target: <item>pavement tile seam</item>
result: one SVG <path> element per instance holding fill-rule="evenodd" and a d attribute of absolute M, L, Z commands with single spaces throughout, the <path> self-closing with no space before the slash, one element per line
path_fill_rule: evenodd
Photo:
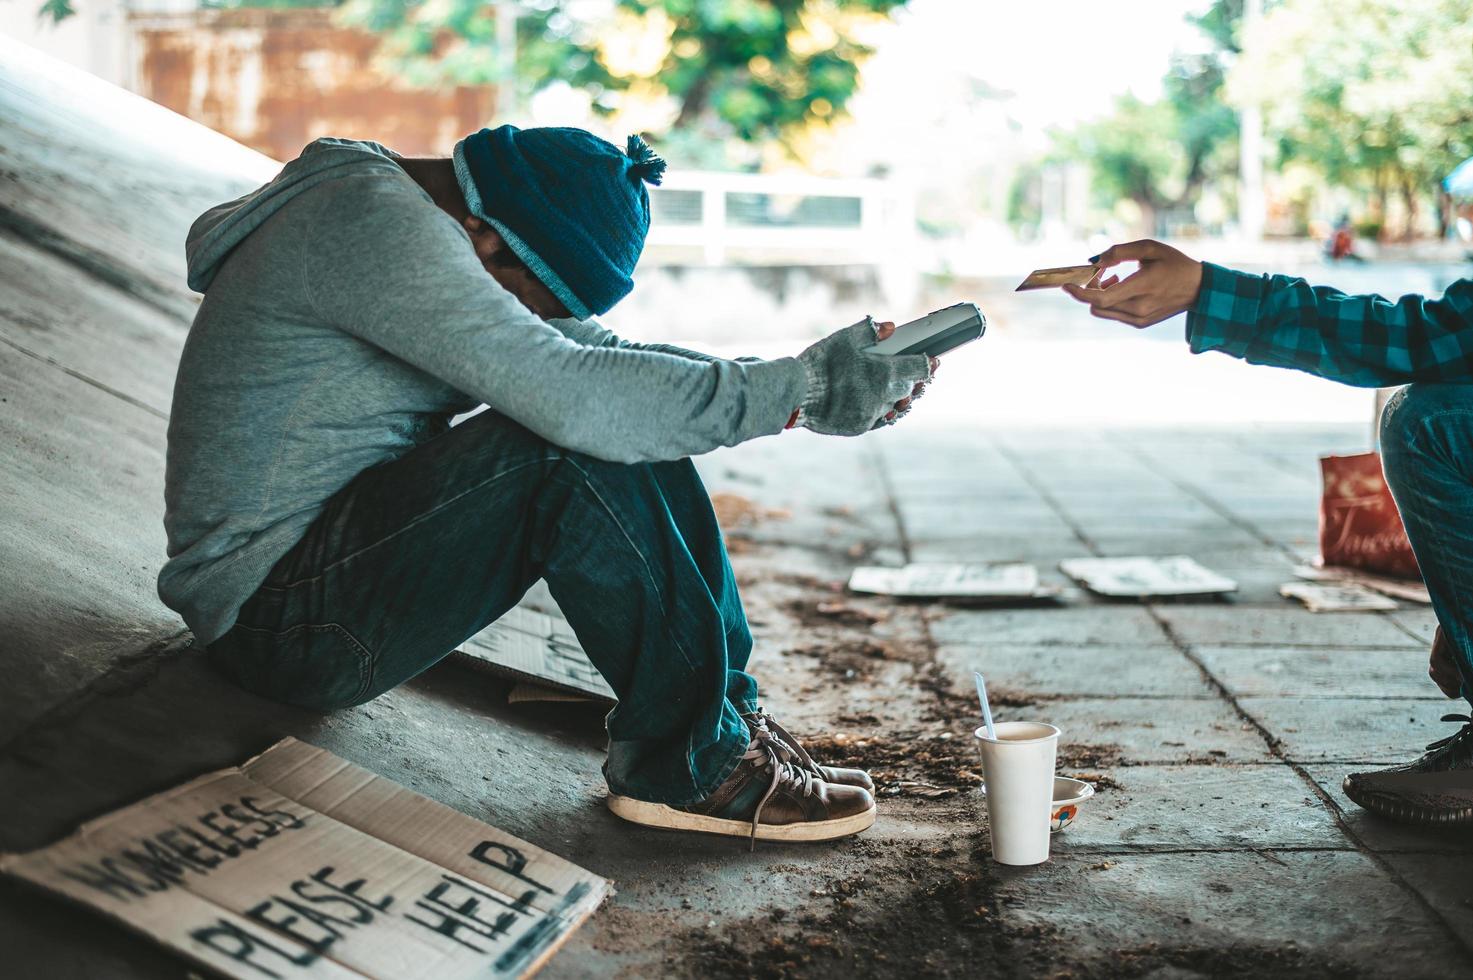
<path fill-rule="evenodd" d="M 1337 829 L 1352 845 L 1346 850 L 1354 850 L 1371 860 L 1401 888 L 1412 896 L 1426 914 L 1441 925 L 1444 930 L 1466 949 L 1449 922 L 1431 904 L 1427 898 L 1386 862 L 1379 859 L 1347 827 L 1342 812 L 1333 800 L 1299 763 L 1285 755 L 1279 741 L 1255 718 L 1245 710 L 1231 691 L 1175 632 L 1168 621 L 1157 612 L 1155 603 L 1142 603 L 1168 643 L 1199 670 L 1204 678 L 1218 693 L 1218 697 L 1259 733 L 1269 752 L 1294 771 L 1335 819 Z M 1010 463 L 1073 532 L 1084 547 L 1098 555 L 1100 548 L 1087 532 L 1017 455 L 1012 447 L 1005 447 L 999 442 L 999 454 Z M 1245 521 L 1212 498 L 1168 476 L 1172 483 L 1267 545 L 1280 551 L 1296 561 L 1300 558 L 1294 549 L 1265 535 L 1251 522 Z M 1399 630 L 1410 635 L 1410 630 L 1398 624 Z M 1244 612 L 1250 611 L 1254 607 L 1244 605 Z"/>
<path fill-rule="evenodd" d="M 156 640 L 134 653 L 119 655 L 109 668 L 71 696 L 49 707 L 40 715 L 16 732 L 0 746 L 0 758 L 11 755 L 15 750 L 49 729 L 63 727 L 99 698 L 126 696 L 147 686 L 164 666 L 192 649 L 192 636 L 187 629 Z"/>
<path fill-rule="evenodd" d="M 1387 759 L 1304 757 L 1293 756 L 1286 754 L 1283 760 L 1293 768 L 1324 767 L 1354 767 L 1383 768 L 1387 766 Z"/>
<path fill-rule="evenodd" d="M 1147 760 L 1123 759 L 1111 762 L 1109 769 L 1154 769 L 1163 767 L 1186 768 L 1223 768 L 1242 769 L 1258 767 L 1275 767 L 1281 765 L 1293 767 L 1289 759 L 1281 762 L 1263 762 L 1256 759 L 1236 759 L 1225 756 L 1214 756 L 1206 758 L 1188 755 L 1175 760 Z M 1332 760 L 1326 764 L 1336 764 Z M 1315 760 L 1317 764 L 1324 760 Z"/>
<path fill-rule="evenodd" d="M 1394 886 L 1409 897 L 1419 912 L 1465 953 L 1471 950 L 1452 922 L 1435 907 L 1425 893 L 1417 888 L 1388 861 L 1378 854 L 1349 826 L 1344 812 L 1330 794 L 1312 777 L 1303 764 L 1289 757 L 1280 741 L 1241 705 L 1235 695 L 1179 635 L 1151 603 L 1146 608 L 1170 644 L 1200 671 L 1204 679 L 1218 692 L 1218 696 L 1262 738 L 1268 751 L 1293 772 L 1313 794 L 1335 821 L 1336 829 L 1350 845 L 1341 853 L 1354 852 L 1369 860 Z M 1054 498 L 1039 478 L 1028 470 L 1011 446 L 1005 446 L 1000 439 L 997 443 L 1000 455 L 1010 463 L 1071 528 L 1082 545 L 1096 554 L 1101 549 L 1083 527 L 1071 519 L 1061 502 Z M 1280 542 L 1258 528 L 1256 524 L 1233 513 L 1215 500 L 1173 480 L 1183 491 L 1191 494 L 1270 546 L 1297 561 L 1300 556 L 1291 544 Z M 1398 631 L 1420 641 L 1411 628 L 1392 619 Z M 1252 852 L 1276 861 L 1271 849 L 1247 848 Z M 1082 848 L 1077 853 L 1083 855 L 1088 852 Z"/>
<path fill-rule="evenodd" d="M 1080 543 L 1092 554 L 1098 556 L 1101 552 L 1092 538 L 1037 474 L 1021 460 L 1017 452 L 1012 446 L 1004 446 L 1002 441 L 998 439 L 996 446 L 1000 456 L 1012 466 L 1039 497 L 1060 519 L 1068 528 Z"/>
<path fill-rule="evenodd" d="M 1244 696 L 1252 698 L 1273 697 L 1286 697 L 1298 701 L 1362 701 L 1376 703 L 1386 702 L 1441 703 L 1447 700 L 1439 695 L 1428 695 L 1424 696 L 1408 695 L 1299 694 L 1283 695 L 1268 695 L 1251 693 Z"/>
<path fill-rule="evenodd" d="M 879 443 L 871 443 L 864 454 L 865 466 L 873 472 L 878 480 L 880 489 L 893 523 L 895 535 L 904 560 L 908 564 L 914 561 L 914 550 L 891 470 L 883 450 Z M 928 655 L 931 660 L 935 660 L 936 644 L 929 628 L 929 618 L 921 616 L 923 637 L 928 647 Z"/>
<path fill-rule="evenodd" d="M 1315 764 L 1308 767 L 1311 774 L 1329 793 L 1354 833 L 1360 836 L 1366 845 L 1379 853 L 1409 855 L 1435 855 L 1443 859 L 1473 854 L 1473 841 L 1466 833 L 1455 828 L 1435 832 L 1382 820 L 1350 806 L 1342 788 L 1343 769 L 1334 763 Z"/>
<path fill-rule="evenodd" d="M 1410 627 L 1401 621 L 1395 614 L 1402 610 L 1393 610 L 1382 614 L 1378 614 L 1400 631 L 1416 642 L 1420 645 L 1425 645 L 1427 640 Z"/>
<path fill-rule="evenodd" d="M 1150 845 L 1131 846 L 1127 845 L 1068 847 L 1067 856 L 1149 855 L 1153 856 L 1166 855 L 1254 854 L 1261 855 L 1307 853 L 1358 853 L 1358 849 L 1350 844 L 1343 847 L 1292 845 L 1197 847 L 1162 847 Z"/>
<path fill-rule="evenodd" d="M 1221 699 L 1213 695 L 1191 695 L 1124 692 L 1119 694 L 1094 692 L 1084 693 L 1036 694 L 1030 692 L 1029 696 L 1030 700 L 1041 703 L 1085 701 L 1094 701 L 1124 696 L 1128 696 L 1133 700 L 1200 702 L 1215 702 Z"/>
<path fill-rule="evenodd" d="M 1133 442 L 1123 442 L 1117 436 L 1115 442 L 1165 479 L 1239 529 L 1251 535 L 1266 545 L 1274 548 L 1297 561 L 1298 555 L 1291 542 L 1282 541 L 1262 528 L 1258 523 L 1246 517 L 1224 504 L 1213 495 L 1193 482 L 1184 478 Z"/>
<path fill-rule="evenodd" d="M 109 386 L 81 372 L 71 368 L 5 337 L 0 337 L 0 341 L 23 355 L 48 366 L 72 378 L 90 386 L 125 403 L 148 413 L 164 421 L 168 421 L 170 415 L 156 407 Z"/>
<path fill-rule="evenodd" d="M 1221 700 L 1217 695 L 1199 695 L 1123 692 L 1118 694 L 1096 692 L 1055 694 L 1030 694 L 1030 700 L 1041 703 L 1087 701 L 1126 696 L 1133 700 L 1200 702 L 1216 702 Z M 1416 696 L 1410 695 L 1389 695 L 1383 696 L 1353 695 L 1293 694 L 1295 695 L 1277 695 L 1303 701 L 1362 701 L 1374 703 L 1388 702 L 1429 703 L 1441 703 L 1447 700 L 1439 695 Z M 1271 695 L 1251 694 L 1247 697 L 1266 697 Z"/>
<path fill-rule="evenodd" d="M 849 548 L 826 544 L 800 541 L 791 541 L 773 537 L 753 538 L 738 534 L 728 535 L 728 540 L 737 540 L 750 547 L 760 547 L 790 549 L 803 552 L 837 557 L 852 561 L 856 556 Z M 886 547 L 888 543 L 871 541 L 858 541 L 859 546 L 869 548 Z"/>
<path fill-rule="evenodd" d="M 1235 433 L 1228 436 L 1240 450 L 1252 454 L 1265 464 L 1272 467 L 1282 474 L 1318 488 L 1319 481 L 1313 472 L 1275 452 L 1264 451 L 1261 443 L 1243 433 Z"/>
<path fill-rule="evenodd" d="M 1273 643 L 1241 643 L 1233 645 L 1233 650 L 1295 650 L 1310 651 L 1339 650 L 1385 650 L 1386 644 L 1337 643 L 1329 644 L 1307 643 L 1280 643 L 1274 640 Z M 1134 650 L 1138 648 L 1150 648 L 1150 650 L 1175 649 L 1178 645 L 1162 640 L 1145 643 L 1114 643 L 1108 640 L 1090 640 L 1091 647 L 1107 647 Z M 1011 645 L 1033 647 L 1077 647 L 1078 643 L 1071 640 L 1034 640 L 1027 643 L 1016 643 Z M 1221 644 L 1197 644 L 1185 644 L 1189 647 L 1217 647 Z M 950 640 L 945 644 L 951 647 L 959 647 L 959 641 Z"/>
<path fill-rule="evenodd" d="M 1151 606 L 1147 607 L 1162 631 L 1186 658 L 1195 664 L 1204 677 L 1241 718 L 1256 729 L 1270 752 L 1291 767 L 1334 817 L 1337 829 L 1353 846 L 1356 851 L 1369 860 L 1398 887 L 1407 894 L 1427 917 L 1440 926 L 1445 935 L 1465 951 L 1470 949 L 1450 920 L 1437 909 L 1423 892 L 1418 889 L 1388 861 L 1369 848 L 1366 843 L 1348 824 L 1344 812 L 1330 794 L 1313 779 L 1304 765 L 1288 757 L 1278 739 L 1240 704 L 1236 696 L 1210 669 L 1197 653 L 1175 633 L 1170 623 Z M 1255 523 L 1241 518 L 1204 492 L 1173 478 L 1181 489 L 1222 513 L 1268 544 L 1297 559 L 1297 555 L 1290 545 L 1283 544 L 1260 531 Z M 1082 530 L 1077 530 L 1081 542 L 1093 549 L 1095 545 Z M 1413 636 L 1412 630 L 1392 619 L 1400 632 Z M 1135 449 L 1138 458 L 1145 455 Z M 1014 466 L 1022 467 L 1015 459 Z M 1061 508 L 1061 517 L 1067 518 Z"/>
<path fill-rule="evenodd" d="M 1337 830 L 1354 845 L 1354 850 L 1367 859 L 1410 898 L 1426 917 L 1439 926 L 1446 937 L 1469 956 L 1473 956 L 1473 948 L 1463 937 L 1448 916 L 1436 907 L 1425 893 L 1419 889 L 1387 859 L 1372 848 L 1353 828 L 1336 800 L 1310 773 L 1305 763 L 1289 757 L 1279 739 L 1241 704 L 1239 699 L 1194 651 L 1190 645 L 1180 640 L 1169 623 L 1152 608 L 1150 613 L 1157 618 L 1163 631 L 1186 657 L 1196 665 L 1204 677 L 1243 720 L 1254 728 L 1263 739 L 1269 752 L 1289 766 L 1334 817 Z M 1323 760 L 1315 760 L 1315 764 L 1336 764 Z"/>
<path fill-rule="evenodd" d="M 1379 619 L 1389 624 L 1399 632 L 1405 635 L 1419 647 L 1425 644 L 1425 639 L 1399 620 L 1395 614 L 1405 611 L 1402 609 L 1384 611 L 1322 614 L 1329 616 L 1354 616 Z M 1328 646 L 1361 648 L 1361 644 L 1338 643 L 1334 644 L 1256 643 L 1246 643 L 1236 644 L 1229 641 L 1211 643 L 1212 646 L 1232 647 L 1263 647 Z M 1279 611 L 1286 608 L 1297 610 L 1298 606 L 1286 603 L 1234 603 L 1230 603 L 1233 609 L 1245 612 L 1262 611 Z M 1286 575 L 1285 581 L 1293 581 L 1293 575 Z"/>
<path fill-rule="evenodd" d="M 1301 559 L 1293 541 L 1285 541 L 1264 528 L 1259 521 L 1240 513 L 1191 481 L 1181 478 L 1173 472 L 1165 472 L 1167 479 L 1235 525 L 1258 538 L 1296 562 Z M 1387 613 L 1375 613 L 1414 641 L 1423 642 L 1423 638 L 1394 616 Z M 1133 443 L 1127 449 L 1143 460 L 1161 464 Z"/>
<path fill-rule="evenodd" d="M 1187 643 L 1183 640 L 1183 645 L 1190 648 L 1208 647 L 1230 649 L 1282 650 L 1299 651 L 1320 651 L 1336 649 L 1378 651 L 1387 649 L 1385 643 L 1337 643 L 1315 644 L 1274 641 L 1268 642 L 1234 644 L 1217 642 L 1205 643 Z M 1414 648 L 1409 645 L 1408 649 L 1421 649 L 1420 643 Z"/>

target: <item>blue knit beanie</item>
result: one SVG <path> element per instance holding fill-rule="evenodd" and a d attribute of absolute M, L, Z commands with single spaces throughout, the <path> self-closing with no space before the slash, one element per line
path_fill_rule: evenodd
<path fill-rule="evenodd" d="M 629 136 L 625 151 L 579 128 L 519 128 L 506 124 L 495 129 L 484 129 L 461 140 L 454 149 L 454 169 L 470 213 L 492 225 L 531 272 L 580 320 L 605 313 L 633 289 L 632 273 L 642 251 L 650 221 L 649 198 L 644 183 L 659 184 L 666 165 L 638 136 Z"/>

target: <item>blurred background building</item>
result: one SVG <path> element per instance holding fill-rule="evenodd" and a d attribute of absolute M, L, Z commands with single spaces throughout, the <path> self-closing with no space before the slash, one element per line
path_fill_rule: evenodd
<path fill-rule="evenodd" d="M 5 31 L 280 160 L 291 158 L 311 139 L 328 134 L 373 138 L 413 155 L 433 154 L 496 115 L 495 85 L 412 86 L 398 81 L 374 62 L 381 40 L 370 31 L 338 23 L 334 9 L 323 7 L 211 7 L 171 0 L 83 2 L 72 15 L 57 24 L 18 1 L 2 5 Z"/>

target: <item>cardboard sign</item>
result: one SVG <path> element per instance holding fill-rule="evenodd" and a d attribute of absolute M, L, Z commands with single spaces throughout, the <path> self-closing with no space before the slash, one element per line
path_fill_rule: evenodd
<path fill-rule="evenodd" d="M 62 842 L 29 853 L 0 856 L 0 870 L 87 905 L 224 975 L 255 980 L 306 978 L 394 978 L 523 977 L 535 972 L 612 891 L 607 881 L 495 828 L 357 767 L 322 749 L 288 738 L 240 767 L 219 770 L 88 823 Z"/>
<path fill-rule="evenodd" d="M 1089 590 L 1105 596 L 1138 598 L 1219 594 L 1235 591 L 1238 583 L 1205 568 L 1187 556 L 1167 556 L 1163 557 L 1136 557 L 1073 559 L 1060 562 L 1060 569 Z"/>
<path fill-rule="evenodd" d="M 1394 610 L 1399 606 L 1393 599 L 1356 584 L 1301 581 L 1280 586 L 1280 596 L 1300 600 L 1312 613 L 1331 612 L 1353 612 Z"/>
<path fill-rule="evenodd" d="M 1330 582 L 1364 587 L 1390 597 L 1426 605 L 1431 603 L 1430 595 L 1425 584 L 1420 581 L 1392 578 L 1350 568 L 1325 566 L 1306 566 L 1296 566 L 1293 571 L 1298 578 L 1315 582 Z"/>
<path fill-rule="evenodd" d="M 587 695 L 575 693 L 561 688 L 556 689 L 528 682 L 518 682 L 507 693 L 507 704 L 539 703 L 597 704 L 603 701 Z"/>
<path fill-rule="evenodd" d="M 471 663 L 518 680 L 529 681 L 542 686 L 591 697 L 612 703 L 617 700 L 610 686 L 588 659 L 571 627 L 561 616 L 516 606 L 499 620 L 464 643 L 459 654 Z"/>
<path fill-rule="evenodd" d="M 965 564 L 911 564 L 899 568 L 864 566 L 854 569 L 847 587 L 854 592 L 890 595 L 897 597 L 1031 599 L 1049 596 L 1053 591 L 1041 589 L 1036 568 L 1028 563 L 997 563 Z"/>

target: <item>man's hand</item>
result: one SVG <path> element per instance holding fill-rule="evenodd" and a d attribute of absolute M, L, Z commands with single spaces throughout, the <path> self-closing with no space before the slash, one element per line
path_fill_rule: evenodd
<path fill-rule="evenodd" d="M 1462 681 L 1455 659 L 1451 643 L 1446 637 L 1440 625 L 1436 631 L 1430 655 L 1428 672 L 1430 677 L 1447 698 L 1456 698 L 1461 695 Z"/>
<path fill-rule="evenodd" d="M 868 319 L 838 331 L 802 351 L 798 358 L 808 377 L 808 395 L 797 416 L 800 425 L 823 434 L 855 436 L 898 420 L 921 393 L 937 362 L 923 355 L 890 356 L 868 352 L 868 348 L 894 332 L 894 323 L 877 324 Z"/>
<path fill-rule="evenodd" d="M 922 396 L 939 366 L 939 358 L 930 358 L 931 376 L 915 384 L 910 394 L 906 397 L 895 403 L 894 407 L 885 417 L 885 422 L 893 422 L 908 412 L 913 402 Z M 892 336 L 897 328 L 893 321 L 882 321 L 876 323 L 876 334 L 877 342 L 885 340 Z"/>
<path fill-rule="evenodd" d="M 1114 246 L 1090 261 L 1100 267 L 1101 272 L 1126 261 L 1137 261 L 1141 265 L 1137 271 L 1123 280 L 1113 275 L 1102 278 L 1096 285 L 1084 287 L 1066 285 L 1062 287 L 1070 296 L 1089 305 L 1093 316 L 1123 322 L 1139 328 L 1149 326 L 1189 309 L 1195 302 L 1201 289 L 1202 264 L 1179 251 L 1156 241 L 1143 240 Z"/>

